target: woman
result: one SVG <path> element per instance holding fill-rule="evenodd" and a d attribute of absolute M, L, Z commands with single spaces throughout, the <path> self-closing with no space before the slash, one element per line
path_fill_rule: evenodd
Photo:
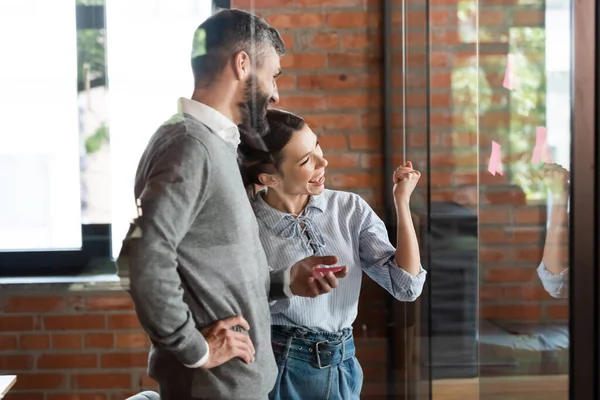
<path fill-rule="evenodd" d="M 313 254 L 332 254 L 339 257 L 339 266 L 347 266 L 348 274 L 334 291 L 313 299 L 292 298 L 271 303 L 272 343 L 279 370 L 277 382 L 269 398 L 278 400 L 337 399 L 359 399 L 363 379 L 361 367 L 356 359 L 351 327 L 357 315 L 358 302 L 363 271 L 400 301 L 414 301 L 421 293 L 426 273 L 421 267 L 417 240 L 409 208 L 409 198 L 421 175 L 413 169 L 410 162 L 396 170 L 394 176 L 394 195 L 398 219 L 398 251 L 390 244 L 385 225 L 361 197 L 352 193 L 324 189 L 326 162 L 316 136 L 301 117 L 281 110 L 270 110 L 266 113 L 270 132 L 257 144 L 249 145 L 247 134 L 239 148 L 241 172 L 247 187 L 261 186 L 267 188 L 253 197 L 252 203 L 258 222 L 261 239 L 271 268 L 280 268 Z M 323 275 L 317 272 L 316 279 L 323 279 Z"/>

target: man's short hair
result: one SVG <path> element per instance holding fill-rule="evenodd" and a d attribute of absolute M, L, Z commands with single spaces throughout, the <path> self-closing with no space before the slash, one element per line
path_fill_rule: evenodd
<path fill-rule="evenodd" d="M 195 34 L 194 47 L 204 46 L 200 49 L 192 48 L 192 69 L 196 83 L 211 80 L 222 70 L 233 55 L 241 51 L 248 53 L 257 68 L 261 66 L 265 52 L 272 48 L 281 56 L 285 53 L 285 45 L 278 31 L 261 18 L 247 12 L 236 9 L 225 9 L 217 12 L 202 23 L 197 29 Z M 201 40 L 196 40 L 199 36 Z"/>

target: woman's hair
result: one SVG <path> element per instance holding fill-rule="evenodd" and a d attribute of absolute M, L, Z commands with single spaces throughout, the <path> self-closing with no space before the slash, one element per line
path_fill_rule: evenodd
<path fill-rule="evenodd" d="M 264 173 L 271 174 L 278 172 L 283 159 L 282 149 L 288 144 L 294 133 L 304 128 L 305 124 L 304 119 L 297 115 L 283 110 L 269 109 L 266 114 L 266 119 L 268 126 L 268 132 L 263 136 L 259 136 L 255 134 L 249 134 L 241 129 L 241 142 L 238 147 L 238 157 L 239 165 L 243 181 L 246 187 L 253 185 L 263 185 L 259 180 L 259 175 Z"/>

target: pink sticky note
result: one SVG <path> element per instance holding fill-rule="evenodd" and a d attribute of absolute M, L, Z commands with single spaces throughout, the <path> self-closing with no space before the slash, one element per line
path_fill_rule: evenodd
<path fill-rule="evenodd" d="M 517 89 L 517 84 L 515 78 L 515 72 L 516 68 L 515 63 L 515 58 L 513 54 L 508 54 L 507 57 L 506 69 L 503 84 L 504 87 L 510 90 L 514 90 Z"/>
<path fill-rule="evenodd" d="M 503 170 L 501 162 L 501 145 L 494 141 L 492 141 L 492 150 L 488 166 L 488 171 L 495 176 L 497 172 L 498 174 L 503 175 Z"/>
<path fill-rule="evenodd" d="M 532 163 L 538 163 L 542 161 L 546 163 L 552 163 L 549 149 L 547 145 L 547 133 L 545 127 L 536 127 L 536 141 L 532 157 Z"/>

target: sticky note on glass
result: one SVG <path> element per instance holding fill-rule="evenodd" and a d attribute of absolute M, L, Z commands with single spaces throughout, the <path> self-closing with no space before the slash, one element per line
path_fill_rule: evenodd
<path fill-rule="evenodd" d="M 538 163 L 542 161 L 549 164 L 552 163 L 550 152 L 547 143 L 547 133 L 545 127 L 536 127 L 536 141 L 532 157 L 532 163 Z"/>
<path fill-rule="evenodd" d="M 498 174 L 503 175 L 503 169 L 501 161 L 501 145 L 494 141 L 492 141 L 492 150 L 488 166 L 488 171 L 495 176 L 497 172 Z"/>
<path fill-rule="evenodd" d="M 517 89 L 516 74 L 516 60 L 514 55 L 508 53 L 504 80 L 502 85 L 509 90 L 513 90 Z"/>
<path fill-rule="evenodd" d="M 197 29 L 194 34 L 194 38 L 192 48 L 192 52 L 191 57 L 192 59 L 206 54 L 206 33 L 204 29 Z"/>

